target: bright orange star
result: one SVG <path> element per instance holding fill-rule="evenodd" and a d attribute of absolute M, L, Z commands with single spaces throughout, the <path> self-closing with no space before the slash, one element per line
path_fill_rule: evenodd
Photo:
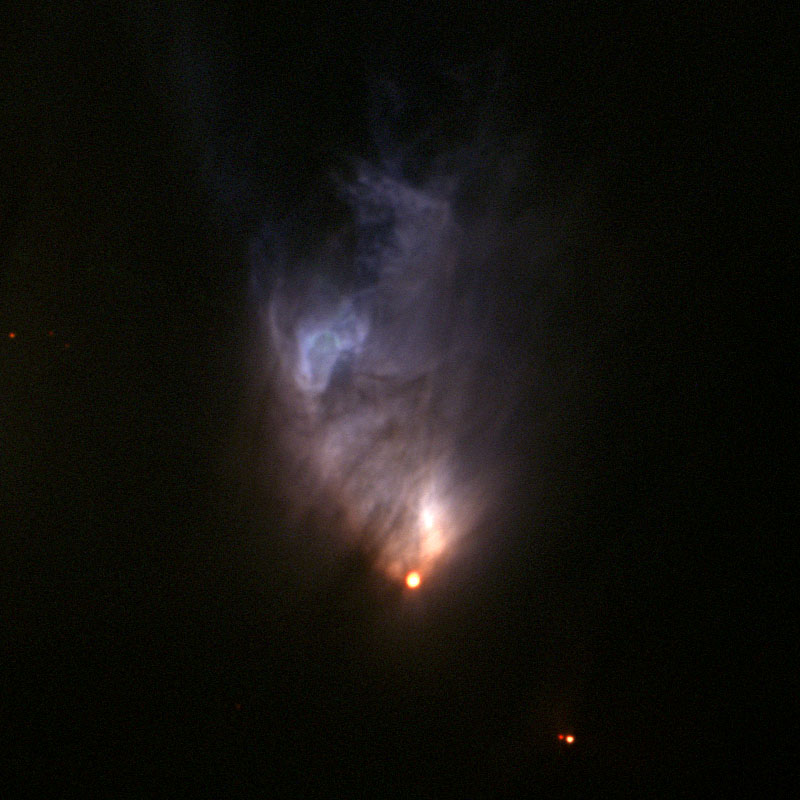
<path fill-rule="evenodd" d="M 407 575 L 405 580 L 406 584 L 409 588 L 414 589 L 418 587 L 421 582 L 421 578 L 420 574 L 416 571 L 410 571 Z"/>

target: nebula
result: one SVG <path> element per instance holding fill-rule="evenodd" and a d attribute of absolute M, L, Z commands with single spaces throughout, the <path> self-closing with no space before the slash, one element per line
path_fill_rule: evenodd
<path fill-rule="evenodd" d="M 487 226 L 485 207 L 480 220 L 459 191 L 459 181 L 434 177 L 413 182 L 392 171 L 361 164 L 352 180 L 339 187 L 348 214 L 340 228 L 304 256 L 268 254 L 264 248 L 254 248 L 253 271 L 267 288 L 257 299 L 259 361 L 264 364 L 263 379 L 270 402 L 262 414 L 282 495 L 298 526 L 314 519 L 314 527 L 365 553 L 378 571 L 399 584 L 413 570 L 425 581 L 445 570 L 452 557 L 477 537 L 490 518 L 496 521 L 514 477 L 514 462 L 529 435 L 524 426 L 511 424 L 521 397 L 528 391 L 536 354 L 512 333 L 527 329 L 529 308 L 521 315 L 498 298 L 499 277 L 515 255 L 497 255 L 500 245 L 516 247 L 507 229 L 522 225 L 517 218 Z M 536 263 L 534 242 L 528 242 L 516 266 L 525 271 Z"/>

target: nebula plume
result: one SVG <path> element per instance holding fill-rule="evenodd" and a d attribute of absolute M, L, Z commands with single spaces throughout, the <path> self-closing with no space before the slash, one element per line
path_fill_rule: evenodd
<path fill-rule="evenodd" d="M 445 181 L 421 186 L 363 165 L 342 193 L 350 211 L 349 229 L 336 235 L 356 241 L 349 254 L 355 269 L 337 271 L 330 252 L 344 249 L 330 245 L 301 266 L 271 266 L 271 288 L 261 307 L 261 344 L 272 359 L 269 380 L 275 400 L 270 415 L 279 445 L 283 488 L 294 510 L 326 521 L 326 527 L 369 553 L 377 569 L 401 583 L 410 569 L 426 576 L 436 572 L 465 538 L 473 535 L 502 493 L 499 467 L 504 412 L 514 392 L 513 385 L 491 390 L 497 375 L 486 365 L 495 356 L 487 299 L 476 268 L 476 247 L 454 207 L 454 198 Z"/>

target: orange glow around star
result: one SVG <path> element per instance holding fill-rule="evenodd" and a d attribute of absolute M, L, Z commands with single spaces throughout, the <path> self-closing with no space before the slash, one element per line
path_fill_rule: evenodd
<path fill-rule="evenodd" d="M 409 588 L 414 589 L 418 587 L 421 582 L 421 578 L 420 574 L 416 571 L 410 571 L 407 575 L 405 580 L 406 584 Z"/>

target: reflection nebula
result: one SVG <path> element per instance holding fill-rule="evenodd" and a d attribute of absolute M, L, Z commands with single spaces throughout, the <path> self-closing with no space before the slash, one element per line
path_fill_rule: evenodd
<path fill-rule="evenodd" d="M 402 584 L 410 570 L 426 577 L 436 573 L 465 538 L 473 534 L 489 509 L 488 498 L 495 497 L 500 425 L 511 388 L 499 393 L 486 367 L 492 356 L 484 302 L 471 260 L 471 245 L 443 183 L 417 188 L 395 177 L 364 168 L 344 192 L 351 214 L 353 280 L 343 281 L 328 250 L 303 263 L 271 268 L 270 291 L 261 303 L 262 343 L 269 353 L 273 432 L 277 441 L 284 493 L 296 514 L 310 516 L 368 554 L 373 565 L 393 580 Z"/>

